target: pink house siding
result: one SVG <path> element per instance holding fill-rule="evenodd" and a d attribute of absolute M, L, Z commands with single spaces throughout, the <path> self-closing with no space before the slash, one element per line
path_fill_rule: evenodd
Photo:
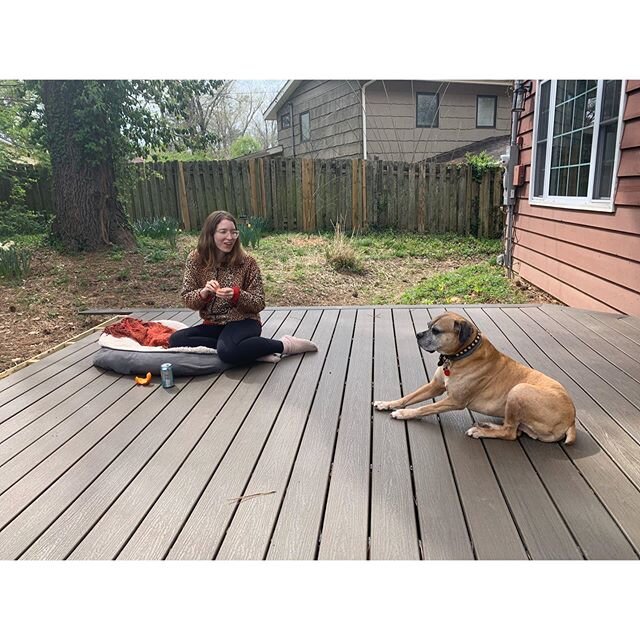
<path fill-rule="evenodd" d="M 626 82 L 626 102 L 624 110 L 624 123 L 614 212 L 606 213 L 533 205 L 529 201 L 531 172 L 535 93 L 529 95 L 519 121 L 520 164 L 525 165 L 525 183 L 517 189 L 516 215 L 514 222 L 513 269 L 524 279 L 542 289 L 569 306 L 606 311 L 615 311 L 640 316 L 640 80 Z"/>

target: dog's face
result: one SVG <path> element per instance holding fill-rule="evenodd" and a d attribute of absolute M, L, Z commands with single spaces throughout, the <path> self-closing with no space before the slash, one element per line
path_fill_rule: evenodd
<path fill-rule="evenodd" d="M 417 334 L 418 343 L 421 348 L 429 352 L 437 351 L 446 355 L 452 355 L 459 351 L 462 347 L 473 335 L 476 328 L 470 321 L 454 313 L 444 313 L 432 320 L 429 324 L 427 330 Z"/>

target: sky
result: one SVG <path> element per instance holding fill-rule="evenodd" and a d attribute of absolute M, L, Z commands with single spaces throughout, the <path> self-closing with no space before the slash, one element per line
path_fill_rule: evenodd
<path fill-rule="evenodd" d="M 72 0 L 31 0 L 28 15 L 19 3 L 5 3 L 0 28 L 0 78 L 218 78 L 233 79 L 410 78 L 427 79 L 565 77 L 633 77 L 638 75 L 637 21 L 620 19 L 616 7 L 626 9 L 629 3 L 613 0 L 595 14 L 593 8 L 576 11 L 573 3 L 560 3 L 555 0 L 539 0 L 529 9 L 507 0 L 495 0 L 489 4 L 461 0 L 455 4 L 409 1 L 397 6 L 389 3 L 382 8 L 335 0 L 325 0 L 317 9 L 291 0 L 281 0 L 276 5 L 250 0 L 239 3 L 205 3 L 198 0 L 180 7 L 147 0 L 113 0 L 107 5 L 85 5 L 80 12 Z"/>

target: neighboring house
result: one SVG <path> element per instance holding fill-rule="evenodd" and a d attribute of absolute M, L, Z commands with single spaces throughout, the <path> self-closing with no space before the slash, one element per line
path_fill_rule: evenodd
<path fill-rule="evenodd" d="M 284 86 L 264 114 L 266 120 L 277 120 L 278 144 L 282 146 L 284 157 L 341 158 L 360 158 L 416 162 L 486 139 L 509 135 L 512 81 L 508 80 L 431 80 L 290 80 Z"/>
<path fill-rule="evenodd" d="M 517 139 L 521 154 L 514 179 L 516 197 L 512 239 L 513 270 L 523 278 L 570 306 L 603 311 L 617 311 L 640 317 L 640 80 L 539 80 L 530 82 L 531 89 L 517 120 Z"/>

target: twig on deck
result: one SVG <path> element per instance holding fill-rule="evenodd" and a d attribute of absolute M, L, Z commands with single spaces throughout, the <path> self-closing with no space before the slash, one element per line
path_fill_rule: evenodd
<path fill-rule="evenodd" d="M 228 502 L 241 502 L 245 500 L 259 496 L 261 496 L 273 494 L 277 492 L 274 489 L 273 491 L 254 493 L 256 494 L 250 494 L 234 498 L 232 498 L 228 499 Z"/>

